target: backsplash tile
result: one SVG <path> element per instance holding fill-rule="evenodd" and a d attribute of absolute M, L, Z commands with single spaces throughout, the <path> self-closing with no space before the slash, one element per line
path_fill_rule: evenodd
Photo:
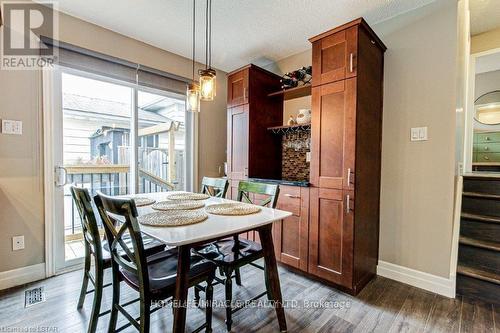
<path fill-rule="evenodd" d="M 306 156 L 309 151 L 310 153 L 310 145 L 311 135 L 310 131 L 299 131 L 295 132 L 290 132 L 283 135 L 282 140 L 282 177 L 284 180 L 303 181 L 309 181 L 310 163 L 306 161 Z"/>

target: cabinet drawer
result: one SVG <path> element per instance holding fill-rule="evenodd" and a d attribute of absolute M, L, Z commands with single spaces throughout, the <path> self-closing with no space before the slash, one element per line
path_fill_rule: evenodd
<path fill-rule="evenodd" d="M 500 153 L 500 143 L 476 143 L 478 144 L 474 144 L 474 149 L 473 151 L 477 153 Z"/>
<path fill-rule="evenodd" d="M 301 188 L 292 186 L 280 186 L 280 192 L 278 200 L 277 208 L 282 210 L 291 212 L 295 216 L 301 216 Z"/>
<path fill-rule="evenodd" d="M 478 152 L 477 154 L 476 161 L 479 162 L 500 162 L 500 153 L 482 153 Z"/>
<path fill-rule="evenodd" d="M 496 142 L 500 143 L 500 132 L 490 132 L 488 133 L 479 133 L 475 135 L 476 138 L 475 143 L 479 143 Z"/>

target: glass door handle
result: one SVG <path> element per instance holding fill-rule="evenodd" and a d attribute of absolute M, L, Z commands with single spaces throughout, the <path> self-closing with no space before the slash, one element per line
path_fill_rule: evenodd
<path fill-rule="evenodd" d="M 61 166 L 56 166 L 55 169 L 55 185 L 58 187 L 62 187 L 66 185 L 67 183 L 67 169 Z M 65 180 L 62 182 L 60 182 L 61 179 Z"/>

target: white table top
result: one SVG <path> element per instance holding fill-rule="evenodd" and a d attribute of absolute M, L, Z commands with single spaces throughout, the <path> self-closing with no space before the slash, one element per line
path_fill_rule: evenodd
<path fill-rule="evenodd" d="M 208 214 L 208 219 L 202 222 L 190 225 L 173 227 L 156 227 L 144 225 L 140 225 L 141 231 L 146 234 L 170 246 L 177 246 L 200 242 L 252 230 L 265 225 L 270 224 L 275 221 L 283 219 L 292 215 L 292 213 L 280 210 L 261 207 L 262 209 L 259 213 L 241 216 L 225 216 Z M 160 201 L 165 200 L 168 195 L 177 192 L 162 192 L 158 193 L 138 194 L 137 197 L 147 197 Z M 218 203 L 228 202 L 232 202 L 231 200 L 216 198 L 210 198 L 204 201 L 207 206 Z M 149 206 L 138 207 L 138 214 L 143 215 L 155 211 Z"/>

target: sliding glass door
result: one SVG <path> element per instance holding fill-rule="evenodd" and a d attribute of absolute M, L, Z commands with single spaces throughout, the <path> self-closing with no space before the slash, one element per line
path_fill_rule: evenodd
<path fill-rule="evenodd" d="M 133 193 L 145 193 L 188 189 L 192 167 L 187 161 L 189 153 L 186 149 L 186 142 L 192 140 L 186 115 L 183 95 L 148 87 L 72 69 L 62 68 L 53 73 L 55 77 L 53 88 L 60 107 L 54 109 L 53 113 L 54 141 L 53 139 L 54 164 L 56 172 L 55 190 L 56 224 L 55 250 L 56 272 L 82 262 L 84 250 L 80 217 L 71 196 L 70 185 L 75 185 L 87 188 L 92 196 L 99 192 L 111 195 L 125 195 Z"/>
<path fill-rule="evenodd" d="M 158 92 L 139 90 L 137 95 L 138 121 L 138 172 L 139 176 L 138 193 L 156 192 L 170 190 L 184 190 L 186 186 L 186 161 L 185 157 L 186 141 L 186 116 L 184 99 L 180 96 L 162 94 Z"/>

